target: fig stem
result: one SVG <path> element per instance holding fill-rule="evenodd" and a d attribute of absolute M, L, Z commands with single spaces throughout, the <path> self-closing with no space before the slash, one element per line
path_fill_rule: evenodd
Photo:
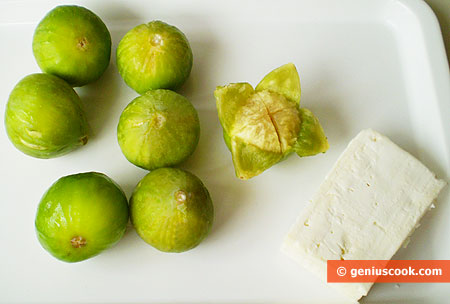
<path fill-rule="evenodd" d="M 77 248 L 83 247 L 86 246 L 87 240 L 80 236 L 76 236 L 71 239 L 71 241 L 72 247 Z"/>
<path fill-rule="evenodd" d="M 88 141 L 88 136 L 86 135 L 82 137 L 81 137 L 79 141 L 80 141 L 81 145 L 85 145 Z"/>
<path fill-rule="evenodd" d="M 79 40 L 77 45 L 79 49 L 83 51 L 87 50 L 88 43 L 88 39 L 87 41 L 86 37 L 84 37 Z"/>
<path fill-rule="evenodd" d="M 186 202 L 187 199 L 187 195 L 185 191 L 181 190 L 180 190 L 176 192 L 175 193 L 175 200 L 176 200 L 178 204 L 182 204 Z"/>

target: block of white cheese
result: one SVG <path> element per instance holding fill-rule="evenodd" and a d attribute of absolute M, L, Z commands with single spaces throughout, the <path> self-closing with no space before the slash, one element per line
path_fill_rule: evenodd
<path fill-rule="evenodd" d="M 307 207 L 302 212 L 286 237 L 282 247 L 282 251 L 306 268 L 326 281 L 327 260 L 370 260 L 374 259 L 389 260 L 409 237 L 418 225 L 419 221 L 430 207 L 446 183 L 437 179 L 433 173 L 414 157 L 399 147 L 386 137 L 369 129 L 362 131 L 351 141 L 334 166 Z M 329 283 L 354 301 L 366 296 L 373 283 Z"/>

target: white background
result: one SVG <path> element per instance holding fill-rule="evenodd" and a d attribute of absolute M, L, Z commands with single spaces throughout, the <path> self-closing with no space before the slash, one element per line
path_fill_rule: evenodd
<path fill-rule="evenodd" d="M 191 76 L 180 92 L 189 98 L 199 112 L 201 123 L 201 139 L 195 154 L 182 166 L 199 176 L 208 188 L 214 201 L 216 217 L 211 234 L 198 248 L 182 254 L 168 254 L 159 252 L 143 242 L 131 227 L 117 246 L 88 261 L 70 265 L 57 261 L 41 248 L 35 236 L 34 219 L 38 202 L 46 189 L 61 176 L 86 171 L 104 172 L 121 185 L 129 197 L 135 185 L 147 173 L 125 161 L 116 140 L 116 127 L 121 111 L 137 94 L 125 85 L 117 72 L 114 55 L 106 73 L 96 83 L 76 89 L 83 101 L 93 133 L 87 145 L 61 158 L 46 160 L 33 159 L 17 151 L 7 139 L 2 115 L 0 126 L 0 190 L 2 194 L 0 220 L 0 303 L 34 302 L 55 303 L 107 302 L 112 303 L 232 303 L 346 303 L 346 299 L 280 253 L 279 248 L 285 234 L 347 144 L 362 129 L 370 127 L 384 134 L 422 161 L 442 179 L 450 180 L 449 143 L 450 94 L 448 68 L 436 20 L 427 7 L 415 0 L 271 1 L 92 1 L 77 1 L 98 14 L 110 29 L 113 40 L 113 54 L 121 37 L 135 25 L 157 19 L 176 25 L 187 35 L 194 53 L 194 65 Z M 331 149 L 325 154 L 301 159 L 294 155 L 250 181 L 240 181 L 235 177 L 230 155 L 223 141 L 213 95 L 216 86 L 245 80 L 255 85 L 268 71 L 292 61 L 299 70 L 302 86 L 301 106 L 311 109 L 319 118 L 329 139 Z M 4 111 L 9 93 L 17 82 L 25 75 L 39 71 L 31 50 L 32 35 L 37 22 L 60 1 L 5 1 L 0 3 L 0 107 Z M 450 203 L 448 186 L 441 195 L 436 208 L 426 215 L 407 248 L 399 251 L 395 259 L 450 259 Z M 443 303 L 448 301 L 449 284 L 376 284 L 363 303 Z"/>

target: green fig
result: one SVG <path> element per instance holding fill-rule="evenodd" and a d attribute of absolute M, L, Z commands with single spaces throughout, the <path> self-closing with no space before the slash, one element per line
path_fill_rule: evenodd
<path fill-rule="evenodd" d="M 119 72 L 126 84 L 140 94 L 142 94 L 151 89 L 177 89 L 186 81 L 191 72 L 193 61 L 192 51 L 189 43 L 185 35 L 176 27 L 160 21 L 153 21 L 146 24 L 139 25 L 127 32 L 120 42 L 117 49 L 117 65 Z"/>
<path fill-rule="evenodd" d="M 285 158 L 295 151 L 301 156 L 312 155 L 326 151 L 328 144 L 322 128 L 317 119 L 312 120 L 309 113 L 299 107 L 301 90 L 298 72 L 293 64 L 286 64 L 267 74 L 254 90 L 249 83 L 233 83 L 226 86 L 218 86 L 214 92 L 219 119 L 223 128 L 223 136 L 226 144 L 232 155 L 236 176 L 242 179 L 249 179 L 259 174 Z"/>
<path fill-rule="evenodd" d="M 42 246 L 52 255 L 58 259 L 67 262 L 77 262 L 91 258 L 117 243 L 121 239 L 125 232 L 129 216 L 128 204 L 125 194 L 116 183 L 104 174 L 95 172 L 88 172 L 61 177 L 49 188 L 40 201 L 36 215 L 35 224 L 38 239 Z"/>
<path fill-rule="evenodd" d="M 63 155 L 87 143 L 89 127 L 84 113 L 81 107 L 81 100 L 71 86 L 58 77 L 48 74 L 33 74 L 25 77 L 18 83 L 10 94 L 5 113 L 5 124 L 7 133 L 14 146 L 25 154 L 38 158 L 51 158 Z"/>
<path fill-rule="evenodd" d="M 98 79 L 104 72 L 109 65 L 111 50 L 111 37 L 107 28 L 100 18 L 91 11 L 83 7 L 72 5 L 62 5 L 55 8 L 48 13 L 40 22 L 35 31 L 33 39 L 33 52 L 37 62 L 42 71 L 48 73 L 55 75 L 67 81 L 70 85 L 78 87 L 92 82 Z"/>
<path fill-rule="evenodd" d="M 130 200 L 131 220 L 139 236 L 146 242 L 159 250 L 167 252 L 181 252 L 189 250 L 195 247 L 207 236 L 211 229 L 214 217 L 214 210 L 211 198 L 206 188 L 198 177 L 184 170 L 173 168 L 161 168 L 150 172 L 138 184 L 134 191 Z"/>
<path fill-rule="evenodd" d="M 150 91 L 135 99 L 125 108 L 120 117 L 117 132 L 118 142 L 125 157 L 132 163 L 144 169 L 151 170 L 158 168 L 177 165 L 187 159 L 195 150 L 199 140 L 200 126 L 197 112 L 189 100 L 181 95 L 169 90 L 158 89 Z"/>

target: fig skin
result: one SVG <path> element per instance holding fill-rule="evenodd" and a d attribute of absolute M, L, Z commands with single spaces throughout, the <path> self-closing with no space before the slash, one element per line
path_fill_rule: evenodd
<path fill-rule="evenodd" d="M 43 248 L 56 258 L 65 262 L 79 262 L 92 257 L 113 246 L 121 239 L 125 232 L 129 217 L 128 203 L 125 195 L 121 188 L 111 179 L 102 173 L 88 172 L 66 176 L 59 179 L 47 190 L 40 201 L 36 215 L 35 224 L 37 237 Z"/>
<path fill-rule="evenodd" d="M 296 68 L 293 63 L 288 63 L 272 71 L 264 77 L 256 87 L 254 91 L 260 91 L 267 90 L 282 95 L 291 101 L 300 106 L 301 88 L 300 83 L 300 79 Z"/>
<path fill-rule="evenodd" d="M 119 144 L 124 155 L 130 162 L 144 169 L 151 170 L 162 167 L 174 166 L 183 162 L 195 151 L 199 140 L 200 132 L 200 126 L 197 112 L 190 102 L 185 97 L 172 91 L 162 90 L 150 90 L 145 94 L 135 99 L 125 108 L 120 117 L 117 129 L 117 136 Z"/>
<path fill-rule="evenodd" d="M 23 78 L 14 88 L 9 97 L 5 113 L 5 127 L 10 140 L 18 150 L 30 156 L 44 159 L 57 157 L 66 154 L 87 143 L 88 139 L 89 126 L 82 108 L 80 99 L 74 90 L 63 80 L 49 74 L 32 74 Z"/>
<path fill-rule="evenodd" d="M 329 144 L 325 135 L 322 127 L 317 117 L 309 110 L 305 108 L 301 108 L 300 111 L 301 119 L 302 123 L 300 132 L 299 132 L 297 140 L 294 146 L 294 150 L 299 157 L 312 156 L 321 153 L 325 153 L 329 148 Z"/>
<path fill-rule="evenodd" d="M 176 27 L 160 21 L 153 21 L 146 24 L 139 25 L 127 32 L 118 45 L 116 54 L 118 71 L 127 85 L 140 94 L 152 89 L 166 89 L 175 90 L 182 86 L 190 75 L 193 63 L 193 54 L 188 40 L 184 34 Z"/>
<path fill-rule="evenodd" d="M 40 22 L 35 31 L 33 39 L 33 52 L 37 62 L 42 71 L 48 73 L 55 75 L 65 80 L 73 87 L 79 87 L 93 82 L 100 78 L 109 65 L 111 52 L 111 36 L 106 26 L 100 18 L 91 11 L 81 6 L 69 5 L 62 5 L 55 8 L 48 13 Z"/>
<path fill-rule="evenodd" d="M 209 192 L 198 177 L 184 170 L 173 168 L 161 168 L 148 173 L 137 185 L 130 200 L 130 208 L 131 220 L 139 236 L 146 242 L 160 251 L 169 252 L 184 252 L 197 246 L 210 232 L 214 218 L 214 209 Z"/>

